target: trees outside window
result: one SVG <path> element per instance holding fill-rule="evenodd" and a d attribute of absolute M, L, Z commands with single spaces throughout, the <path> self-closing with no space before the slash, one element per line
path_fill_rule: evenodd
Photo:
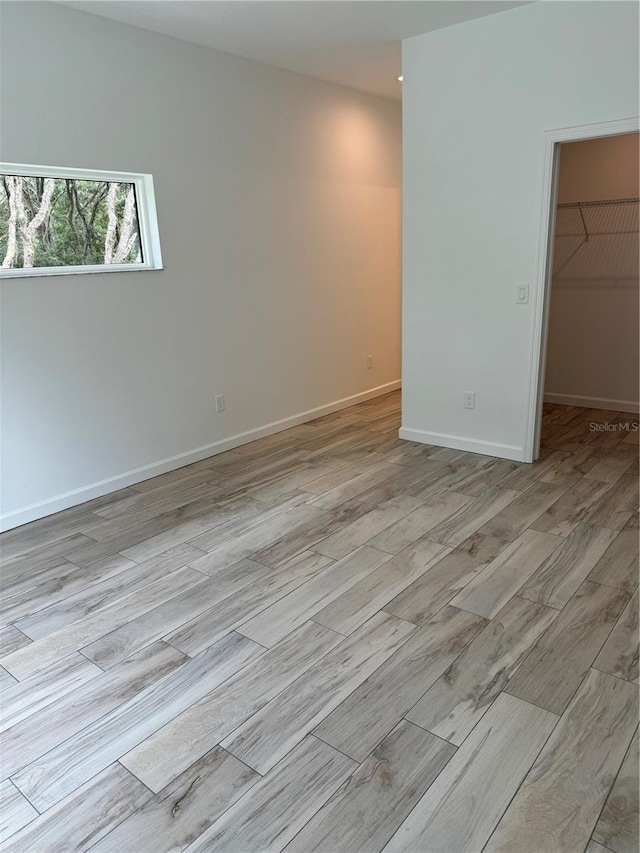
<path fill-rule="evenodd" d="M 2 269 L 109 264 L 133 264 L 142 262 L 135 189 L 133 184 L 86 180 L 4 175 L 0 176 L 0 251 Z"/>
<path fill-rule="evenodd" d="M 109 172 L 104 173 L 73 169 L 27 167 L 0 163 L 0 276 L 7 277 L 137 269 L 156 269 L 162 266 L 151 176 Z"/>

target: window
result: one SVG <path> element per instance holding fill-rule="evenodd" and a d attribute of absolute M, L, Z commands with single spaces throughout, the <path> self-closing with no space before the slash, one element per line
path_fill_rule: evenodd
<path fill-rule="evenodd" d="M 162 267 L 152 179 L 151 175 L 28 166 L 0 162 L 0 277 L 13 277 L 157 269 Z"/>

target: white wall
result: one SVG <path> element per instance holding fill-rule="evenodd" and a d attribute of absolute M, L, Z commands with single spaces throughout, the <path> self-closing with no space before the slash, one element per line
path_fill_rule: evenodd
<path fill-rule="evenodd" d="M 403 437 L 524 460 L 533 340 L 533 318 L 538 276 L 546 130 L 620 119 L 638 114 L 638 6 L 629 2 L 540 2 L 410 39 L 403 44 L 404 248 L 403 275 Z M 532 285 L 529 305 L 515 305 L 517 284 Z M 476 391 L 476 410 L 463 410 L 463 392 Z"/>
<path fill-rule="evenodd" d="M 2 47 L 0 159 L 15 162 L 154 173 L 165 271 L 4 281 L 2 285 L 3 405 L 3 513 L 8 527 L 198 459 L 275 429 L 305 419 L 305 413 L 397 382 L 400 375 L 400 105 L 62 7 L 37 3 L 4 3 L 1 12 Z M 227 412 L 216 416 L 213 395 L 226 394 Z M 374 369 L 366 369 L 366 355 L 374 354 Z"/>
<path fill-rule="evenodd" d="M 560 147 L 560 156 L 557 200 L 559 204 L 583 201 L 594 201 L 637 197 L 639 193 L 640 169 L 639 133 L 628 133 L 618 135 L 569 143 L 563 143 Z"/>
<path fill-rule="evenodd" d="M 556 256 L 562 262 L 553 266 L 559 271 L 552 281 L 544 399 L 554 402 L 638 412 L 639 372 L 639 342 L 638 215 L 637 206 L 585 208 L 590 240 L 580 246 L 581 239 L 562 235 L 569 232 L 581 233 L 582 229 L 575 211 L 561 210 L 557 225 Z M 562 144 L 560 153 L 558 203 L 639 197 L 639 134 L 626 134 L 598 139 Z"/>

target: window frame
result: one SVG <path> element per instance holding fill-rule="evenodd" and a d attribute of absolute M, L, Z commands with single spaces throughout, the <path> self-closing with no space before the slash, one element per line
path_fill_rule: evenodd
<path fill-rule="evenodd" d="M 143 259 L 143 263 L 115 264 L 104 264 L 0 269 L 0 279 L 100 273 L 131 272 L 158 270 L 163 269 L 153 178 L 152 174 L 118 172 L 76 168 L 40 166 L 5 162 L 0 162 L 0 174 L 27 177 L 39 177 L 61 179 L 70 179 L 133 184 L 135 188 L 136 203 L 140 241 Z"/>

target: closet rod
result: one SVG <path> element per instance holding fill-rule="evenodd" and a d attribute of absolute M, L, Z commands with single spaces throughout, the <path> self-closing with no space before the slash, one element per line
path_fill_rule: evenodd
<path fill-rule="evenodd" d="M 584 201 L 565 203 L 557 204 L 558 209 L 589 207 L 612 205 L 617 205 L 636 204 L 640 203 L 640 197 L 633 197 L 629 198 L 614 199 L 602 200 Z"/>

